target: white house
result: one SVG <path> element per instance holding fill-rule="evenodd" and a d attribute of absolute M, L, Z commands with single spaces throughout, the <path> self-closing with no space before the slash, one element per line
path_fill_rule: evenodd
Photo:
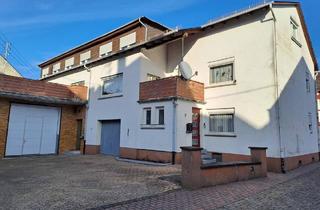
<path fill-rule="evenodd" d="M 200 146 L 211 152 L 213 157 L 225 161 L 250 159 L 248 146 L 267 146 L 268 170 L 277 172 L 290 170 L 304 164 L 319 160 L 319 154 L 315 89 L 315 72 L 318 67 L 299 3 L 277 1 L 259 5 L 195 28 L 176 30 L 171 30 L 162 25 L 143 17 L 89 42 L 70 50 L 39 65 L 42 69 L 42 80 L 64 84 L 87 85 L 90 89 L 85 128 L 86 152 L 90 154 L 100 153 L 118 155 L 127 158 L 167 162 L 179 162 L 181 154 L 180 146 Z M 191 79 L 187 81 L 181 78 L 178 66 L 183 61 L 188 63 L 195 73 Z"/>

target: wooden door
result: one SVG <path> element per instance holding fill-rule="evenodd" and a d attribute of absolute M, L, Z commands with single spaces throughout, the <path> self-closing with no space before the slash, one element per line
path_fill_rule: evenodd
<path fill-rule="evenodd" d="M 198 108 L 192 108 L 192 146 L 200 147 L 200 109 Z"/>

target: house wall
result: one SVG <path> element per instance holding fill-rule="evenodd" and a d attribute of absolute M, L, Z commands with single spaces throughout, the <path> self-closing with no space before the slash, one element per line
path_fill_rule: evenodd
<path fill-rule="evenodd" d="M 11 66 L 11 64 L 7 61 L 0 55 L 0 74 L 10 75 L 11 76 L 22 77 L 18 71 Z"/>
<path fill-rule="evenodd" d="M 86 70 L 84 69 L 77 72 L 73 72 L 60 77 L 55 77 L 51 79 L 47 80 L 50 82 L 62 84 L 66 85 L 70 85 L 77 82 L 84 81 L 85 81 L 85 86 L 89 87 L 89 81 L 90 73 Z"/>
<path fill-rule="evenodd" d="M 318 142 L 317 121 L 315 79 L 315 71 L 314 66 L 303 29 L 301 20 L 295 6 L 274 6 L 275 15 L 277 19 L 276 23 L 277 51 L 277 65 L 279 88 L 280 125 L 281 141 L 282 142 L 281 149 L 284 157 L 291 157 L 319 152 Z M 296 44 L 291 38 L 292 35 L 290 21 L 290 17 L 297 21 L 299 26 L 299 38 L 301 47 Z M 307 92 L 306 83 L 306 72 L 309 76 L 310 80 L 310 93 Z M 312 114 L 312 131 L 309 130 L 309 124 L 308 113 Z M 295 165 L 299 164 L 297 159 Z M 308 161 L 311 162 L 311 156 Z"/>
<path fill-rule="evenodd" d="M 225 24 L 219 25 L 212 29 L 208 30 L 202 34 L 190 37 L 185 40 L 185 52 L 184 61 L 188 62 L 194 71 L 198 71 L 198 76 L 193 76 L 193 80 L 204 82 L 205 86 L 205 104 L 202 110 L 202 120 L 201 145 L 209 151 L 214 152 L 228 153 L 249 155 L 248 146 L 268 146 L 267 155 L 271 157 L 279 157 L 278 140 L 278 135 L 276 127 L 276 114 L 274 105 L 276 100 L 273 64 L 273 38 L 272 29 L 273 25 L 271 12 L 264 10 L 260 10 L 250 15 L 242 17 L 236 20 L 229 21 Z M 208 116 L 212 109 L 220 109 L 223 108 L 235 108 L 235 136 L 231 137 L 208 136 Z M 210 86 L 209 81 L 209 65 L 224 59 L 230 59 L 234 59 L 235 83 L 224 86 Z M 170 44 L 168 47 L 169 52 L 168 57 L 168 72 L 175 72 L 175 67 L 181 60 L 181 40 Z"/>

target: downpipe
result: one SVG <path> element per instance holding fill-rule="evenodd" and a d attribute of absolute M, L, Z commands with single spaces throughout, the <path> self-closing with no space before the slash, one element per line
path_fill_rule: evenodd
<path fill-rule="evenodd" d="M 176 99 L 174 99 L 172 100 L 173 108 L 173 115 L 172 132 L 172 161 L 171 161 L 173 166 L 175 164 L 176 152 L 176 108 L 178 104 L 176 103 Z"/>

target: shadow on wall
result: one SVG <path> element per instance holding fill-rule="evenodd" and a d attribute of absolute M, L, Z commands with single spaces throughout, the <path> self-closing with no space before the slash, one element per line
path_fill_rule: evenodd
<path fill-rule="evenodd" d="M 244 154 L 247 147 L 252 146 L 257 146 L 268 147 L 269 156 L 271 151 L 276 151 L 276 156 L 285 157 L 299 156 L 314 153 L 309 157 L 298 157 L 294 159 L 288 159 L 284 167 L 286 171 L 295 168 L 299 165 L 309 163 L 320 158 L 315 154 L 318 152 L 317 131 L 317 121 L 315 87 L 315 80 L 308 67 L 304 58 L 302 57 L 297 64 L 293 72 L 290 73 L 285 70 L 278 70 L 279 77 L 278 100 L 264 113 L 259 113 L 259 102 L 253 97 L 248 98 L 247 94 L 262 94 L 271 93 L 267 89 L 273 90 L 276 95 L 276 85 L 271 85 L 263 86 L 253 89 L 242 90 L 237 92 L 225 94 L 218 94 L 213 97 L 206 98 L 206 100 L 211 99 L 225 99 L 230 102 L 230 97 L 239 96 L 247 99 L 246 103 L 250 104 L 250 111 L 248 110 L 247 115 L 237 112 L 237 106 L 235 109 L 235 132 L 239 141 L 235 141 L 229 138 L 210 137 L 205 143 L 205 148 L 209 143 L 213 147 L 219 147 L 218 151 L 213 152 L 223 152 L 223 147 L 233 147 L 237 146 Z M 203 119 L 209 119 L 208 114 L 204 114 Z M 274 160 L 276 165 L 280 165 L 279 160 Z M 270 98 L 270 95 L 266 95 L 262 98 Z M 235 160 L 231 156 L 226 159 Z M 256 111 L 252 104 L 256 105 Z M 260 121 L 256 117 L 263 119 L 265 119 Z M 280 126 L 277 120 L 279 118 Z M 239 156 L 235 156 L 234 158 L 239 158 Z M 219 143 L 223 140 L 223 144 Z M 280 155 L 280 147 L 282 155 Z"/>

